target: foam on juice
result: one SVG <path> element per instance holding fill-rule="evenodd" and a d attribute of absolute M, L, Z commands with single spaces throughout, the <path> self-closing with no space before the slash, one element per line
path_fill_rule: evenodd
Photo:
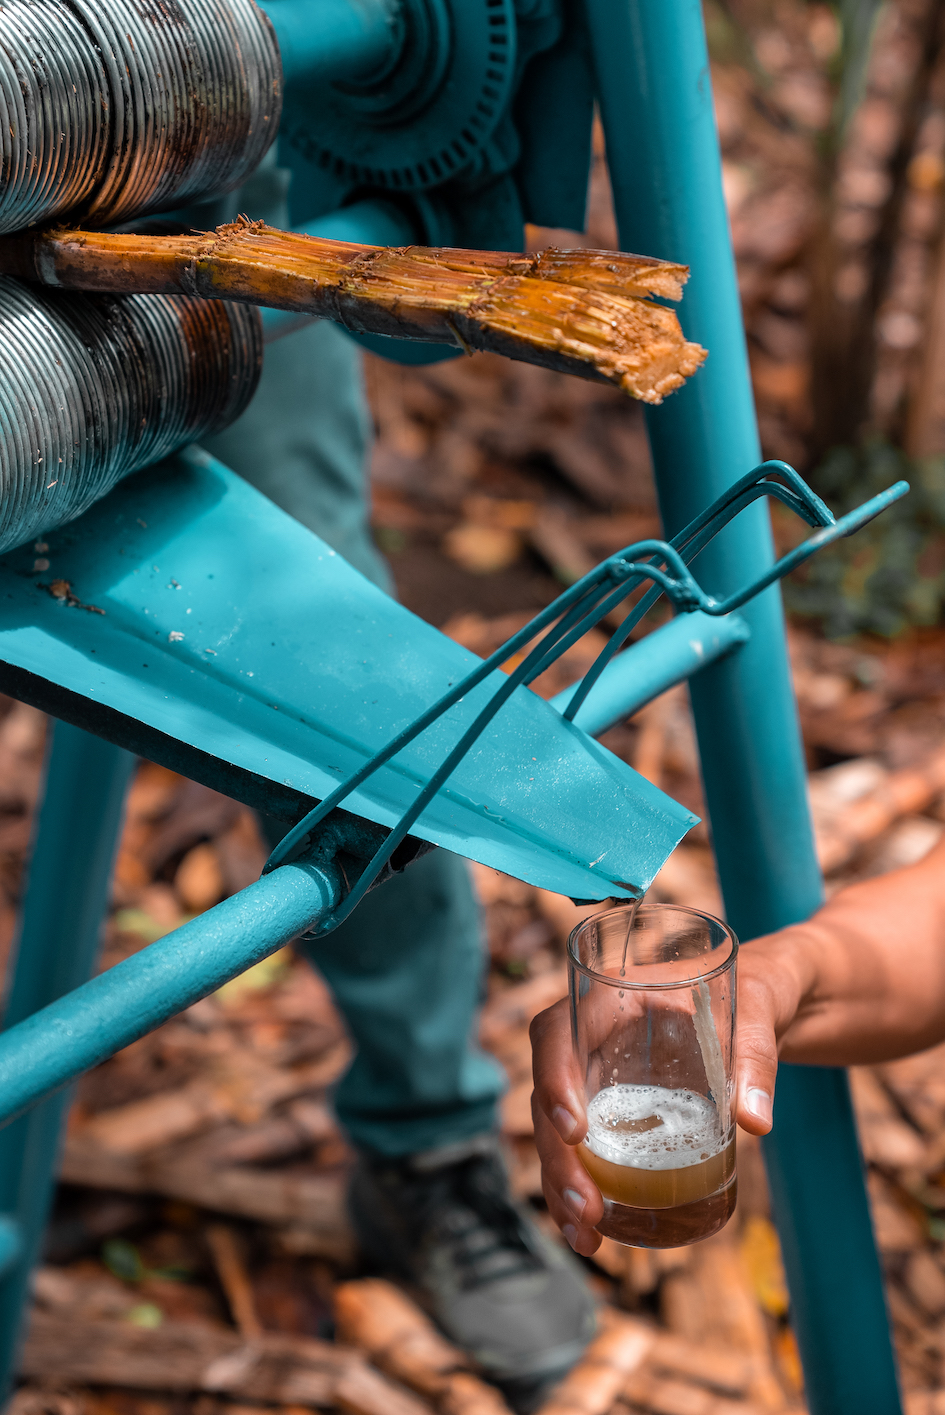
<path fill-rule="evenodd" d="M 650 1085 L 617 1084 L 601 1089 L 588 1106 L 588 1135 L 577 1153 L 606 1198 L 637 1207 L 667 1208 L 709 1197 L 725 1185 L 734 1173 L 734 1138 L 721 1132 L 718 1113 L 711 1100 L 694 1091 Z"/>

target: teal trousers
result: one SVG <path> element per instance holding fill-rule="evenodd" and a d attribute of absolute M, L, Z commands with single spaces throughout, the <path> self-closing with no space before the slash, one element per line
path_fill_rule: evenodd
<path fill-rule="evenodd" d="M 336 1090 L 335 1105 L 339 1119 L 356 1146 L 387 1156 L 401 1156 L 460 1142 L 491 1127 L 504 1080 L 498 1065 L 479 1048 L 474 1035 L 485 970 L 481 922 L 464 860 L 437 849 L 367 896 L 349 920 L 327 938 L 305 948 L 308 958 L 327 980 L 357 1048 L 355 1060 Z M 359 351 L 342 331 L 320 321 L 267 347 L 261 384 L 251 407 L 235 425 L 205 444 L 214 455 L 326 541 L 367 577 L 389 590 L 389 574 L 369 536 L 365 472 L 371 440 Z"/>

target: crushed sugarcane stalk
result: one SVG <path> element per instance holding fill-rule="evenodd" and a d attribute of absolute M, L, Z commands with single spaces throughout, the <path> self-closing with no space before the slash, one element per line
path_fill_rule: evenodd
<path fill-rule="evenodd" d="M 315 238 L 241 219 L 206 233 L 166 236 L 55 229 L 0 238 L 0 272 L 47 285 L 96 292 L 182 294 L 224 299 L 331 319 L 351 330 L 493 352 L 553 370 L 614 384 L 642 402 L 657 404 L 699 369 L 707 351 L 685 339 L 675 312 L 648 297 L 679 300 L 689 272 L 686 266 L 618 252 L 552 249 L 530 255 L 413 246 L 388 248 Z"/>

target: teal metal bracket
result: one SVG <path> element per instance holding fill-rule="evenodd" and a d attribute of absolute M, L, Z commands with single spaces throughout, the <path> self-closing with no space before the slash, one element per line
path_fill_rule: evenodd
<path fill-rule="evenodd" d="M 652 588 L 632 607 L 569 700 L 562 717 L 571 720 L 647 610 L 664 594 L 677 612 L 702 611 L 706 616 L 724 618 L 833 540 L 850 535 L 908 492 L 908 483 L 900 481 L 838 520 L 791 467 L 782 462 L 767 462 L 745 475 L 669 542 L 654 540 L 638 542 L 615 554 L 587 574 L 415 720 L 306 815 L 275 848 L 265 868 L 269 870 L 311 850 L 331 813 L 461 703 L 472 699 L 479 687 L 514 654 L 524 655 L 521 662 L 492 693 L 378 849 L 338 910 L 321 924 L 319 933 L 337 927 L 351 912 L 412 828 L 518 687 L 529 684 L 587 632 L 614 611 L 640 585 L 649 580 Z M 819 530 L 757 577 L 720 600 L 702 589 L 687 567 L 735 516 L 765 495 L 782 502 Z M 638 868 L 625 878 L 613 881 L 617 898 L 642 893 Z"/>

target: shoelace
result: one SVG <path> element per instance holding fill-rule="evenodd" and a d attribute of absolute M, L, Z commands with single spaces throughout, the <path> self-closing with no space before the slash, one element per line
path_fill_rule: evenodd
<path fill-rule="evenodd" d="M 431 1185 L 418 1208 L 418 1230 L 435 1235 L 436 1243 L 449 1251 L 452 1264 L 460 1276 L 462 1290 L 470 1291 L 496 1281 L 538 1271 L 544 1265 L 526 1241 L 517 1218 L 497 1180 L 491 1165 L 481 1160 L 467 1163 L 448 1174 L 443 1174 L 440 1183 Z"/>
<path fill-rule="evenodd" d="M 493 1282 L 533 1272 L 540 1266 L 535 1257 L 522 1243 L 517 1233 L 509 1233 L 510 1225 L 506 1225 L 507 1232 L 502 1233 L 482 1222 L 476 1214 L 470 1213 L 471 1220 L 464 1229 L 454 1229 L 450 1236 L 453 1260 L 458 1270 L 462 1272 L 461 1287 L 465 1290 L 473 1290 Z"/>

